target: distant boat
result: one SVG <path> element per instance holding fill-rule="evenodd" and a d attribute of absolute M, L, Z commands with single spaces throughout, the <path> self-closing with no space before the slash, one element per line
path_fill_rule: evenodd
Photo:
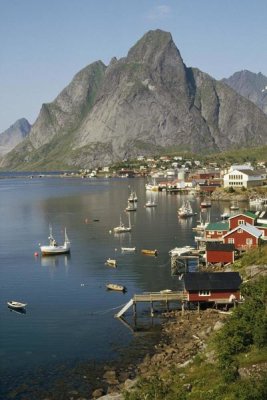
<path fill-rule="evenodd" d="M 237 202 L 238 201 L 235 201 L 231 204 L 230 209 L 230 210 L 234 211 L 235 210 L 239 210 L 239 206 Z"/>
<path fill-rule="evenodd" d="M 156 182 L 155 178 L 154 178 L 152 183 L 147 183 L 145 186 L 146 190 L 149 191 L 157 191 L 159 190 L 159 186 Z"/>
<path fill-rule="evenodd" d="M 106 288 L 109 290 L 117 291 L 126 292 L 127 290 L 125 286 L 117 284 L 111 283 L 110 283 L 106 285 Z"/>
<path fill-rule="evenodd" d="M 211 200 L 207 199 L 203 199 L 205 200 L 201 201 L 200 206 L 202 208 L 207 208 L 211 207 Z"/>
<path fill-rule="evenodd" d="M 226 212 L 225 212 L 221 214 L 221 219 L 224 220 L 228 219 L 230 216 L 230 214 Z"/>
<path fill-rule="evenodd" d="M 176 247 L 168 252 L 172 256 L 180 256 L 189 255 L 193 250 L 194 252 L 195 248 L 190 246 L 185 246 L 183 247 L 179 247 L 181 248 Z"/>
<path fill-rule="evenodd" d="M 154 249 L 156 250 L 143 249 L 142 251 L 141 249 L 141 253 L 145 255 L 150 255 L 157 256 L 158 254 L 158 250 Z"/>
<path fill-rule="evenodd" d="M 135 191 L 131 191 L 130 196 L 128 198 L 128 202 L 133 203 L 138 201 L 138 199 Z"/>
<path fill-rule="evenodd" d="M 126 253 L 134 253 L 136 251 L 136 247 L 121 247 L 121 252 Z"/>
<path fill-rule="evenodd" d="M 178 216 L 182 218 L 186 218 L 190 217 L 194 215 L 194 213 L 192 209 L 191 205 L 189 201 L 185 202 L 184 202 L 182 206 L 178 209 Z"/>
<path fill-rule="evenodd" d="M 52 230 L 52 226 L 50 224 L 49 229 L 50 233 L 48 238 L 49 240 L 49 245 L 40 246 L 41 254 L 44 255 L 56 255 L 70 253 L 70 242 L 66 232 L 66 227 L 65 230 L 65 238 L 64 243 L 63 245 L 59 245 L 53 236 Z"/>
<path fill-rule="evenodd" d="M 249 205 L 252 206 L 262 206 L 264 203 L 264 199 L 257 197 L 259 198 L 250 198 L 249 201 Z"/>
<path fill-rule="evenodd" d="M 9 301 L 8 300 L 7 305 L 11 308 L 19 310 L 24 309 L 27 305 L 27 303 L 23 303 L 15 301 Z"/>
<path fill-rule="evenodd" d="M 114 259 L 110 259 L 109 257 L 106 261 L 106 264 L 113 267 L 117 267 L 117 261 Z"/>
<path fill-rule="evenodd" d="M 125 211 L 130 211 L 128 212 L 133 211 L 137 211 L 137 206 L 136 202 L 129 202 L 128 200 L 128 204 L 126 208 L 125 207 Z"/>
<path fill-rule="evenodd" d="M 145 207 L 149 208 L 153 207 L 157 207 L 157 203 L 153 200 L 151 199 L 147 201 L 145 205 Z"/>
<path fill-rule="evenodd" d="M 120 225 L 116 227 L 113 228 L 114 233 L 120 233 L 131 232 L 132 228 L 131 226 L 130 215 L 129 218 L 129 225 L 128 227 L 124 225 L 124 222 L 123 224 L 122 220 L 120 215 Z"/>

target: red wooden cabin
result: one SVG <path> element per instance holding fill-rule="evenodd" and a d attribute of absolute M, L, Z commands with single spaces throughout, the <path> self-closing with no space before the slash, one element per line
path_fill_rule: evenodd
<path fill-rule="evenodd" d="M 232 263 L 234 262 L 235 251 L 235 248 L 234 244 L 228 244 L 216 242 L 207 242 L 206 247 L 206 262 L 212 264 L 219 263 L 223 264 Z"/>
<path fill-rule="evenodd" d="M 187 301 L 194 302 L 204 303 L 208 302 L 220 304 L 231 304 L 235 300 L 240 300 L 240 286 L 242 281 L 239 273 L 235 272 L 216 272 L 212 273 L 208 272 L 196 272 L 192 273 L 188 273 L 184 275 L 184 282 L 185 290 L 188 297 Z"/>
<path fill-rule="evenodd" d="M 257 216 L 253 213 L 249 211 L 245 211 L 247 212 L 237 214 L 233 216 L 232 216 L 228 219 L 229 223 L 229 230 L 232 230 L 238 226 L 242 224 L 246 224 L 255 225 L 255 221 L 257 218 Z"/>
<path fill-rule="evenodd" d="M 223 236 L 223 242 L 226 243 L 230 244 L 234 244 L 235 248 L 239 250 L 249 250 L 247 249 L 258 247 L 260 239 L 263 233 L 262 231 L 253 226 L 248 224 L 246 225 L 240 224 L 242 225 L 239 225 L 235 228 L 227 233 Z"/>

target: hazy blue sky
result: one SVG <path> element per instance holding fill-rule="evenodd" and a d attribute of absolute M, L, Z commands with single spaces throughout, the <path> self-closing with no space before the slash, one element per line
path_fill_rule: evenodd
<path fill-rule="evenodd" d="M 26 117 L 32 124 L 37 117 L 42 104 L 53 100 L 79 70 L 94 61 L 101 60 L 107 65 L 113 56 L 119 58 L 125 56 L 129 50 L 143 34 L 149 30 L 158 28 L 171 32 L 173 39 L 181 54 L 186 65 L 197 67 L 217 79 L 229 76 L 235 72 L 244 69 L 267 75 L 267 0 L 46 0 L 0 0 L 0 133 L 6 129 L 19 118 Z"/>

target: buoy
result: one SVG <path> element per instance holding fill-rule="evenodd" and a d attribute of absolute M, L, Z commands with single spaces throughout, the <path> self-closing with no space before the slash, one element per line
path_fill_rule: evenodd
<path fill-rule="evenodd" d="M 35 252 L 34 255 L 36 257 L 39 255 L 38 252 Z"/>
<path fill-rule="evenodd" d="M 111 232 L 113 231 L 109 230 L 109 234 L 113 233 Z"/>

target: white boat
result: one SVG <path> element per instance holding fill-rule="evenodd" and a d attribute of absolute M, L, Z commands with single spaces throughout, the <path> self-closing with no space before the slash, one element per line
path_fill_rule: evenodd
<path fill-rule="evenodd" d="M 106 288 L 109 290 L 119 291 L 126 292 L 127 290 L 125 286 L 117 284 L 111 283 L 110 283 L 106 285 Z"/>
<path fill-rule="evenodd" d="M 262 206 L 264 203 L 264 199 L 260 198 L 253 198 L 249 199 L 249 205 L 252 206 Z"/>
<path fill-rule="evenodd" d="M 150 208 L 153 207 L 157 207 L 157 203 L 153 200 L 148 200 L 145 205 L 145 207 L 149 208 L 150 206 Z"/>
<path fill-rule="evenodd" d="M 136 247 L 121 247 L 121 252 L 124 253 L 134 253 L 136 251 Z"/>
<path fill-rule="evenodd" d="M 194 215 L 194 213 L 192 209 L 191 205 L 189 201 L 185 202 L 184 202 L 182 206 L 178 209 L 178 216 L 182 218 L 185 218 L 190 217 Z"/>
<path fill-rule="evenodd" d="M 131 225 L 130 216 L 129 219 L 129 225 L 128 227 L 124 225 L 124 222 L 123 224 L 122 220 L 120 215 L 120 225 L 118 226 L 113 228 L 114 233 L 120 233 L 131 232 L 132 228 Z"/>
<path fill-rule="evenodd" d="M 130 196 L 128 198 L 128 202 L 133 203 L 138 201 L 138 199 L 135 191 L 131 191 Z"/>
<path fill-rule="evenodd" d="M 172 256 L 182 256 L 190 254 L 191 252 L 195 250 L 195 248 L 190 246 L 187 246 L 183 247 L 179 247 L 181 248 L 176 247 L 168 252 Z"/>
<path fill-rule="evenodd" d="M 137 207 L 136 202 L 129 202 L 128 200 L 128 204 L 126 208 L 125 207 L 125 211 L 130 211 L 128 212 L 133 211 L 137 211 Z"/>
<path fill-rule="evenodd" d="M 112 266 L 113 267 L 117 267 L 117 261 L 115 259 L 111 259 L 109 257 L 106 261 L 106 265 Z"/>
<path fill-rule="evenodd" d="M 145 186 L 146 190 L 149 191 L 157 191 L 159 190 L 159 186 L 156 182 L 155 178 L 154 178 L 152 183 L 147 183 Z"/>
<path fill-rule="evenodd" d="M 44 245 L 40 246 L 41 254 L 44 255 L 56 255 L 70 253 L 70 242 L 66 232 L 66 227 L 65 230 L 65 238 L 64 243 L 63 245 L 59 245 L 53 236 L 52 230 L 52 226 L 50 224 L 49 229 L 50 233 L 48 238 L 49 240 L 49 245 Z"/>
<path fill-rule="evenodd" d="M 239 210 L 239 207 L 237 202 L 233 202 L 230 207 L 230 210 L 234 211 L 235 210 Z"/>
<path fill-rule="evenodd" d="M 15 301 L 8 301 L 7 304 L 10 308 L 19 309 L 24 309 L 27 305 L 27 303 L 23 303 Z"/>
<path fill-rule="evenodd" d="M 221 219 L 224 220 L 228 219 L 230 216 L 231 215 L 227 212 L 225 212 L 221 214 Z"/>
<path fill-rule="evenodd" d="M 211 207 L 211 200 L 207 199 L 203 199 L 205 200 L 201 201 L 200 206 L 202 208 L 207 208 Z"/>

